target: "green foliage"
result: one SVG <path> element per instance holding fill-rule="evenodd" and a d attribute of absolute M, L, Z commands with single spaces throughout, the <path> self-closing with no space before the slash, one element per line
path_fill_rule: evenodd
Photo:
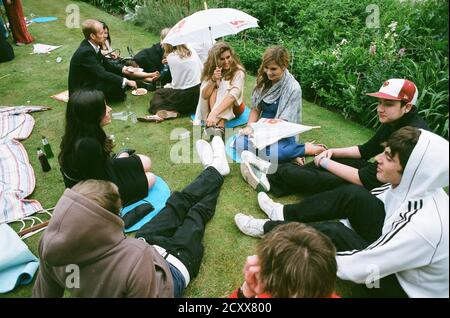
<path fill-rule="evenodd" d="M 126 8 L 133 8 L 137 5 L 141 5 L 144 4 L 145 0 L 81 0 L 83 1 L 91 4 L 102 9 L 103 10 L 109 13 L 116 14 L 122 14 L 125 12 Z"/>
<path fill-rule="evenodd" d="M 421 113 L 435 132 L 448 138 L 448 2 L 444 0 L 414 1 L 402 1 L 380 0 L 376 2 L 379 15 L 379 24 L 371 26 L 374 4 L 372 0 L 325 0 L 321 1 L 293 0 L 287 2 L 248 0 L 234 0 L 231 5 L 258 18 L 260 28 L 250 30 L 230 39 L 244 64 L 249 71 L 255 72 L 259 66 L 261 54 L 266 47 L 273 45 L 283 45 L 288 48 L 292 56 L 291 71 L 301 83 L 304 97 L 341 112 L 345 117 L 351 118 L 371 127 L 376 127 L 378 123 L 374 106 L 376 102 L 373 98 L 367 97 L 365 93 L 378 90 L 382 83 L 389 78 L 408 78 L 418 86 L 420 95 L 418 106 Z"/>

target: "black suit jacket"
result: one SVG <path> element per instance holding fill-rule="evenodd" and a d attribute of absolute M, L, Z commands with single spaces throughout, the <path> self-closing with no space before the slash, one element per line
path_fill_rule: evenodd
<path fill-rule="evenodd" d="M 99 89 L 105 92 L 105 88 L 112 91 L 122 90 L 123 76 L 121 76 L 122 70 L 120 66 L 114 65 L 105 58 L 101 54 L 97 54 L 91 44 L 87 40 L 83 40 L 78 48 L 72 57 L 70 64 L 68 83 L 69 93 L 70 94 L 80 89 Z"/>

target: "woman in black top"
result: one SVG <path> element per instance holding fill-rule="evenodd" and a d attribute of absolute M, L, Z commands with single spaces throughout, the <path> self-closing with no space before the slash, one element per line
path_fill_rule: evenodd
<path fill-rule="evenodd" d="M 130 155 L 126 153 L 121 154 L 118 158 L 112 159 L 111 154 L 113 146 L 113 142 L 105 133 L 102 127 L 110 123 L 110 115 L 111 109 L 105 102 L 104 94 L 97 90 L 80 90 L 72 94 L 67 105 L 65 133 L 61 143 L 61 151 L 59 155 L 59 160 L 66 187 L 71 187 L 81 180 L 92 179 L 107 180 L 113 182 L 118 186 L 123 204 L 128 204 L 144 198 L 156 180 L 154 175 L 150 172 L 151 164 L 150 158 L 144 155 Z"/>

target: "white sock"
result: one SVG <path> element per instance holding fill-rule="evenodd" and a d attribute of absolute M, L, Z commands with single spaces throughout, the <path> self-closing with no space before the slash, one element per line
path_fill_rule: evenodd
<path fill-rule="evenodd" d="M 230 173 L 230 169 L 227 160 L 225 150 L 225 146 L 222 139 L 218 136 L 214 136 L 211 142 L 211 145 L 213 153 L 213 159 L 211 165 L 212 166 L 223 176 L 227 175 Z"/>

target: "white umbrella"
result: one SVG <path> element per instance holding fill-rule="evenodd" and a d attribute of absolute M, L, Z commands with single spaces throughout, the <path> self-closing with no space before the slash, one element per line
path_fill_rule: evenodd
<path fill-rule="evenodd" d="M 309 126 L 293 123 L 287 122 L 280 119 L 272 119 L 262 118 L 254 123 L 250 124 L 253 130 L 253 136 L 249 138 L 253 143 L 256 148 L 260 150 L 284 138 L 295 136 L 299 134 L 310 130 L 314 128 L 320 128 L 320 126 Z"/>
<path fill-rule="evenodd" d="M 258 20 L 244 12 L 236 9 L 228 8 L 217 8 L 199 11 L 179 21 L 169 32 L 162 42 L 173 45 L 172 46 L 189 43 L 207 43 L 213 40 L 227 35 L 236 34 L 248 28 L 258 27 Z"/>

